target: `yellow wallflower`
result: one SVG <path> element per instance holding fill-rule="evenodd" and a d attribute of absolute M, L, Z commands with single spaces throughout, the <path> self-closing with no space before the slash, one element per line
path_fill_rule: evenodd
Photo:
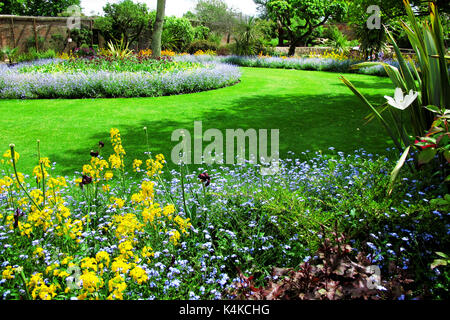
<path fill-rule="evenodd" d="M 112 179 L 113 177 L 113 172 L 111 171 L 107 171 L 104 176 L 105 180 L 108 181 Z"/>
<path fill-rule="evenodd" d="M 135 172 L 139 172 L 141 171 L 140 167 L 143 163 L 143 161 L 141 160 L 135 159 L 133 162 L 133 168 Z"/>
<path fill-rule="evenodd" d="M 130 271 L 130 275 L 138 284 L 142 284 L 142 283 L 147 281 L 148 279 L 148 277 L 145 271 L 145 270 L 138 266 L 136 267 Z"/>
<path fill-rule="evenodd" d="M 3 270 L 2 275 L 2 279 L 7 279 L 5 280 L 13 279 L 14 277 L 14 268 L 10 267 L 12 266 L 8 266 Z"/>
<path fill-rule="evenodd" d="M 113 261 L 111 265 L 111 269 L 113 272 L 125 274 L 129 271 L 130 267 L 131 267 L 122 256 L 119 256 Z"/>
<path fill-rule="evenodd" d="M 86 269 L 94 271 L 97 271 L 97 260 L 93 258 L 85 257 L 87 258 L 82 259 L 81 262 L 81 267 L 82 269 Z"/>
<path fill-rule="evenodd" d="M 107 299 L 109 300 L 113 300 L 117 299 L 118 300 L 122 300 L 123 298 L 123 292 L 126 290 L 127 286 L 124 279 L 120 274 L 116 274 L 114 278 L 110 279 L 108 283 L 108 287 L 110 294 Z"/>
<path fill-rule="evenodd" d="M 3 157 L 8 159 L 11 164 L 12 164 L 11 150 L 10 149 L 6 151 L 3 155 Z M 14 159 L 16 163 L 17 163 L 20 157 L 20 154 L 18 152 L 14 151 Z"/>
<path fill-rule="evenodd" d="M 110 263 L 110 258 L 109 254 L 105 251 L 99 251 L 96 255 L 96 259 L 98 263 L 103 263 L 108 267 Z"/>
<path fill-rule="evenodd" d="M 103 282 L 94 272 L 88 271 L 84 271 L 82 275 L 81 274 L 80 279 L 82 282 L 82 286 L 83 290 L 85 290 L 90 293 L 93 293 L 103 286 Z"/>

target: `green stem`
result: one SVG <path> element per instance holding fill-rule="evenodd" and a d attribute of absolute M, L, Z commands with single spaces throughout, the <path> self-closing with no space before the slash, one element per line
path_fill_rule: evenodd
<path fill-rule="evenodd" d="M 32 300 L 30 295 L 29 292 L 27 284 L 25 275 L 23 271 L 23 270 L 24 269 L 20 270 L 20 277 L 22 282 L 25 289 L 26 297 L 27 300 Z"/>
<path fill-rule="evenodd" d="M 183 169 L 182 171 L 183 166 L 181 163 L 180 168 L 181 180 L 182 194 L 184 210 L 185 214 L 188 214 L 186 203 L 185 195 L 184 180 Z M 190 216 L 191 222 L 192 220 L 192 216 Z"/>
<path fill-rule="evenodd" d="M 43 204 L 45 208 L 46 191 L 45 193 L 45 174 L 43 166 L 42 161 L 40 161 L 40 165 L 42 178 L 42 183 L 43 199 Z"/>
<path fill-rule="evenodd" d="M 20 187 L 35 206 L 38 210 L 42 210 L 40 206 L 38 206 L 31 196 L 29 194 L 27 191 L 20 182 L 17 171 L 16 167 L 15 158 L 15 152 L 14 150 L 15 146 L 16 145 L 12 144 L 10 146 L 11 151 L 11 155 L 14 172 L 17 182 Z"/>

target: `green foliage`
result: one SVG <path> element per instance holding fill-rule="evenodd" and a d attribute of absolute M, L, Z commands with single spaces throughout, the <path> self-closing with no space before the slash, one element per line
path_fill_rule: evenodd
<path fill-rule="evenodd" d="M 364 54 L 366 59 L 372 56 L 375 52 L 375 54 L 381 51 L 385 48 L 387 38 L 384 28 L 376 29 L 368 29 L 365 22 L 353 26 L 356 35 L 360 43 L 360 49 Z"/>
<path fill-rule="evenodd" d="M 346 10 L 345 1 L 339 1 L 335 0 L 326 2 L 314 0 L 269 0 L 266 5 L 270 16 L 274 21 L 278 21 L 282 27 L 286 30 L 290 41 L 289 55 L 294 55 L 296 46 L 300 43 L 305 41 L 313 32 L 317 28 L 325 24 L 330 18 L 340 18 Z"/>
<path fill-rule="evenodd" d="M 126 56 L 121 56 L 97 56 L 90 59 L 73 59 L 61 61 L 40 65 L 25 66 L 18 69 L 22 73 L 32 73 L 36 72 L 43 73 L 51 73 L 62 72 L 70 74 L 80 72 L 84 73 L 97 72 L 137 72 L 160 73 L 191 70 L 202 67 L 199 63 L 183 62 L 178 62 L 176 63 L 168 59 L 157 60 L 148 58 L 144 59 L 134 55 Z"/>
<path fill-rule="evenodd" d="M 207 40 L 211 32 L 210 28 L 201 25 L 194 28 L 194 39 L 197 40 Z"/>
<path fill-rule="evenodd" d="M 441 169 L 436 174 L 442 173 L 443 179 L 450 181 L 449 171 L 450 157 L 450 133 L 449 129 L 450 113 L 450 109 L 443 109 L 441 110 L 435 106 L 427 106 L 426 108 L 434 114 L 434 121 L 429 131 L 422 137 L 415 141 L 415 146 L 419 149 L 418 160 L 418 167 L 422 166 L 433 161 L 436 155 L 439 155 L 440 165 L 436 165 L 434 166 Z"/>
<path fill-rule="evenodd" d="M 49 45 L 49 47 L 57 52 L 61 52 L 64 50 L 65 44 L 65 39 L 63 35 L 59 34 L 52 34 L 51 37 Z"/>
<path fill-rule="evenodd" d="M 44 38 L 43 37 L 38 35 L 36 42 L 34 34 L 33 36 L 26 39 L 25 44 L 25 48 L 27 51 L 32 48 L 33 48 L 36 50 L 40 51 L 44 50 L 44 47 L 46 43 Z M 36 43 L 37 42 L 37 49 L 36 47 Z"/>
<path fill-rule="evenodd" d="M 80 47 L 86 44 L 90 46 L 93 35 L 92 31 L 88 28 L 84 26 L 80 27 L 82 28 L 73 29 L 70 34 L 72 39 L 77 46 L 78 47 Z"/>
<path fill-rule="evenodd" d="M 18 54 L 18 48 L 15 48 L 5 47 L 0 50 L 1 57 L 6 56 L 6 57 L 11 65 L 12 64 L 15 63 L 17 54 Z"/>
<path fill-rule="evenodd" d="M 129 47 L 129 43 L 124 41 L 123 37 L 120 42 L 116 44 L 115 44 L 111 41 L 108 42 L 108 45 L 107 54 L 111 56 L 116 59 L 123 59 L 129 57 L 133 54 L 133 51 L 128 48 Z"/>
<path fill-rule="evenodd" d="M 183 52 L 187 50 L 187 49 L 194 39 L 195 35 L 195 32 L 189 20 L 185 18 L 178 18 L 173 16 L 171 17 L 166 17 L 164 21 L 162 36 L 161 40 L 163 49 L 170 50 L 177 52 Z"/>
<path fill-rule="evenodd" d="M 217 51 L 219 47 L 216 43 L 208 41 L 209 40 L 197 40 L 193 42 L 192 42 L 189 47 L 187 52 L 193 54 L 199 50 L 206 51 L 208 50 Z"/>
<path fill-rule="evenodd" d="M 422 136 L 429 127 L 439 126 L 447 120 L 447 115 L 444 110 L 450 103 L 448 62 L 445 56 L 446 51 L 443 40 L 443 31 L 437 8 L 431 3 L 430 8 L 430 23 L 418 23 L 409 2 L 405 0 L 405 6 L 408 17 L 409 24 L 403 23 L 403 27 L 418 58 L 418 67 L 413 63 L 408 63 L 403 57 L 392 35 L 387 31 L 388 35 L 396 53 L 400 69 L 384 63 L 375 63 L 383 65 L 391 80 L 400 92 L 418 92 L 418 97 L 406 111 L 401 111 L 400 116 L 396 116 L 391 109 L 384 105 L 377 109 L 373 107 L 361 93 L 347 80 L 343 77 L 341 78 L 344 82 L 371 110 L 373 115 L 379 119 L 401 153 L 403 148 L 409 148 L 413 143 L 413 136 Z M 433 149 L 420 152 L 418 158 L 419 166 L 431 160 L 436 153 Z M 381 113 L 388 109 L 394 121 L 395 127 L 391 128 Z M 430 109 L 442 110 L 439 123 L 434 122 Z M 404 125 L 402 119 L 404 119 L 403 112 L 407 113 L 408 125 Z M 405 161 L 403 155 L 398 164 L 400 169 Z M 364 63 L 355 67 L 366 67 L 374 63 Z M 433 132 L 437 129 L 432 129 L 430 135 L 441 132 Z M 444 148 L 448 148 L 445 138 L 444 140 Z"/>
<path fill-rule="evenodd" d="M 221 0 L 199 0 L 196 5 L 194 14 L 196 19 L 206 26 L 213 32 L 222 34 L 231 32 L 237 23 L 236 14 L 231 8 L 229 8 L 225 1 Z"/>
<path fill-rule="evenodd" d="M 234 37 L 235 41 L 233 49 L 233 52 L 235 55 L 246 56 L 256 55 L 260 53 L 267 54 L 273 53 L 273 50 L 270 46 L 270 35 L 266 33 L 268 30 L 260 26 L 266 26 L 260 20 L 253 17 L 246 19 L 242 19 Z"/>
<path fill-rule="evenodd" d="M 51 16 L 55 17 L 60 15 L 69 7 L 73 5 L 80 5 L 81 1 L 79 0 L 44 0 L 46 1 L 38 0 L 3 0 L 0 4 L 0 12 L 3 14 L 21 15 L 30 16 Z"/>
<path fill-rule="evenodd" d="M 118 3 L 107 3 L 103 9 L 105 13 L 104 17 L 100 17 L 95 20 L 95 27 L 99 29 L 107 41 L 113 40 L 114 42 L 118 42 L 123 38 L 126 43 L 134 44 L 137 40 L 143 31 L 149 24 L 150 18 L 146 4 L 140 3 L 135 3 L 131 0 L 123 0 Z"/>
<path fill-rule="evenodd" d="M 328 45 L 332 47 L 332 48 L 340 53 L 344 52 L 343 53 L 347 54 L 349 51 L 350 47 L 350 43 L 345 35 L 335 26 L 331 27 L 327 30 L 329 40 Z"/>
<path fill-rule="evenodd" d="M 51 49 L 49 49 L 45 51 L 38 51 L 33 47 L 29 49 L 27 53 L 23 53 L 18 56 L 17 58 L 17 62 L 24 62 L 37 60 L 42 59 L 48 59 L 55 58 L 57 54 L 56 54 L 55 50 Z"/>

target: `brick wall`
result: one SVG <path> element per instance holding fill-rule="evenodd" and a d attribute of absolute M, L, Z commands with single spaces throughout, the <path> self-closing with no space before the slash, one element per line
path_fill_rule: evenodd
<path fill-rule="evenodd" d="M 70 32 L 67 26 L 67 18 L 61 17 L 34 17 L 22 16 L 0 15 L 0 47 L 19 47 L 19 51 L 22 52 L 26 51 L 27 45 L 33 44 L 33 40 L 35 35 L 44 39 L 44 49 L 49 48 L 51 45 L 52 35 L 62 35 L 62 47 L 65 52 L 67 52 L 75 47 L 76 45 L 67 41 L 70 36 Z M 81 24 L 91 29 L 93 25 L 93 18 L 81 17 Z"/>

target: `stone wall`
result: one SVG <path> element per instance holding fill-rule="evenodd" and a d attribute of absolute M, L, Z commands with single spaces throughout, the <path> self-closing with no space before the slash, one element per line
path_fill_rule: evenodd
<path fill-rule="evenodd" d="M 295 53 L 295 55 L 299 55 L 300 56 L 305 55 L 309 55 L 310 53 L 314 53 L 323 54 L 327 51 L 329 52 L 333 50 L 333 48 L 329 47 L 297 47 Z M 281 53 L 288 54 L 289 48 L 290 47 L 277 47 L 276 46 L 275 51 Z"/>

